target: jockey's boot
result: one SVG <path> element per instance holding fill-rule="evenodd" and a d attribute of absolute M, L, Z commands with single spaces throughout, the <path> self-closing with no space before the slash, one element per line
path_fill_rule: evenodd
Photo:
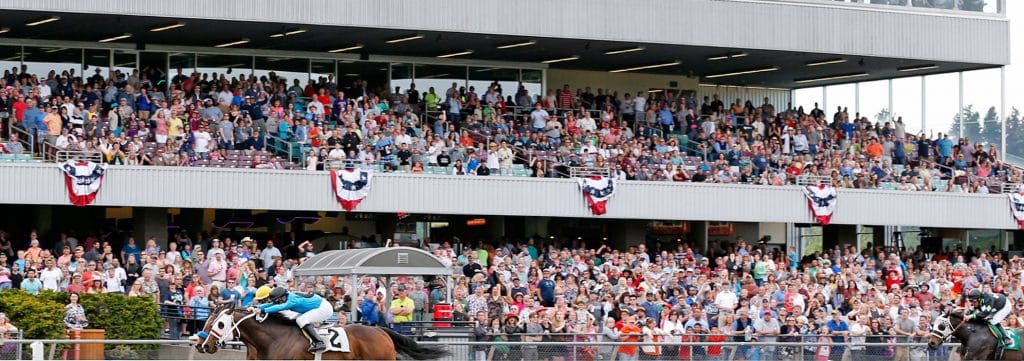
<path fill-rule="evenodd" d="M 321 352 L 326 350 L 326 346 L 324 342 L 320 337 L 316 330 L 312 324 L 308 324 L 301 328 L 305 331 L 312 341 L 312 344 L 309 349 L 309 353 L 314 353 Z"/>
<path fill-rule="evenodd" d="M 1002 343 L 1003 347 L 1008 347 L 1013 345 L 1013 340 L 1005 327 L 1004 328 L 1002 324 L 997 324 L 996 327 L 998 327 L 1002 335 Z"/>

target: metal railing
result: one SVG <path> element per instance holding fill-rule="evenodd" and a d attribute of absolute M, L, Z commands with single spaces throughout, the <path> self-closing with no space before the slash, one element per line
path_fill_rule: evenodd
<path fill-rule="evenodd" d="M 102 153 L 90 151 L 78 151 L 56 150 L 54 159 L 58 164 L 70 160 L 77 160 L 97 162 L 98 163 L 103 161 Z"/>
<path fill-rule="evenodd" d="M 22 143 L 23 147 L 27 150 L 32 154 L 35 154 L 35 150 L 36 136 L 17 124 L 13 116 L 8 123 L 8 128 L 11 133 L 15 133 L 19 134 L 19 142 Z"/>
<path fill-rule="evenodd" d="M 606 167 L 569 167 L 569 176 L 572 178 L 592 176 L 604 176 L 606 177 L 611 175 L 611 169 Z"/>
<path fill-rule="evenodd" d="M 431 340 L 421 339 L 417 343 L 427 346 L 444 348 L 449 354 L 441 359 L 448 361 L 466 361 L 535 360 L 558 356 L 566 361 L 634 359 L 635 355 L 652 360 L 714 360 L 731 359 L 800 360 L 821 353 L 831 355 L 828 359 L 839 360 L 846 356 L 855 358 L 872 357 L 899 359 L 944 360 L 950 355 L 954 344 L 946 344 L 935 350 L 929 350 L 925 343 L 806 342 L 802 343 L 762 342 L 615 342 L 580 340 L 575 342 L 467 341 L 442 337 Z M 103 357 L 109 359 L 200 359 L 208 356 L 196 352 L 192 340 L 49 339 L 31 340 L 7 340 L 12 345 L 28 345 L 33 359 L 43 360 L 47 349 L 51 358 L 58 345 L 82 345 L 84 359 L 86 345 L 104 345 Z M 222 351 L 208 357 L 216 359 L 242 359 L 244 352 Z M 240 348 L 244 347 L 239 341 L 229 341 L 226 345 Z"/>
<path fill-rule="evenodd" d="M 823 184 L 830 185 L 832 184 L 831 177 L 827 176 L 801 175 L 796 178 L 796 184 L 800 186 L 814 186 Z"/>

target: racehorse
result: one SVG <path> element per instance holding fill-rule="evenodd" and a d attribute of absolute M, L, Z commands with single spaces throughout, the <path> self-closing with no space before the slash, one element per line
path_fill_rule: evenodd
<path fill-rule="evenodd" d="M 961 342 L 960 352 L 961 360 L 1024 360 L 1024 352 L 1007 350 L 1003 352 L 1002 358 L 996 358 L 998 341 L 991 331 L 987 322 L 983 320 L 971 320 L 965 322 L 963 313 L 959 311 L 952 311 L 938 316 L 933 323 L 932 330 L 928 343 L 929 349 L 935 349 L 945 341 L 954 336 Z"/>
<path fill-rule="evenodd" d="M 266 315 L 265 321 L 260 322 L 250 311 L 228 307 L 219 307 L 213 311 L 203 327 L 203 331 L 195 339 L 197 352 L 214 354 L 229 341 L 239 338 L 246 346 L 247 359 L 254 360 L 278 359 L 283 360 L 315 359 L 316 356 L 308 351 L 309 341 L 300 328 L 295 325 L 294 321 L 279 315 Z M 351 324 L 344 327 L 349 343 L 350 352 L 323 352 L 320 358 L 324 360 L 395 360 L 399 354 L 407 358 L 419 360 L 432 360 L 445 356 L 448 352 L 441 349 L 419 345 L 413 340 L 390 329 L 356 324 Z"/>

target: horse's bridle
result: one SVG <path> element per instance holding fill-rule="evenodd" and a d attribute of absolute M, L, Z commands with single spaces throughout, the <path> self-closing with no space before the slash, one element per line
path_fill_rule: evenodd
<path fill-rule="evenodd" d="M 948 315 L 944 314 L 939 316 L 936 320 L 940 322 L 939 325 L 941 327 L 934 327 L 932 331 L 931 330 L 931 335 L 936 337 L 945 342 L 952 336 L 956 329 L 952 324 Z M 943 334 L 938 331 L 941 329 L 949 330 Z"/>
<path fill-rule="evenodd" d="M 256 313 L 251 313 L 243 317 L 236 321 L 225 313 L 233 310 L 229 308 L 220 311 L 214 321 L 218 320 L 223 317 L 228 317 L 231 321 L 231 325 L 227 331 L 222 334 L 222 332 L 211 329 L 209 335 L 205 332 L 201 332 L 197 334 L 197 337 L 204 339 L 201 345 L 205 347 L 213 336 L 217 338 L 215 345 L 220 348 L 223 348 L 227 341 L 233 340 L 239 337 L 239 333 L 238 328 L 241 323 L 248 319 L 256 316 Z"/>

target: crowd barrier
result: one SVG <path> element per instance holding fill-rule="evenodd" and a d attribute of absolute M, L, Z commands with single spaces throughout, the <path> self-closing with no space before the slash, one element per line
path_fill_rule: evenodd
<path fill-rule="evenodd" d="M 633 342 L 510 342 L 506 341 L 488 342 L 467 341 L 464 335 L 460 339 L 445 337 L 419 340 L 421 344 L 445 348 L 449 353 L 444 361 L 527 361 L 532 360 L 601 361 L 626 360 L 618 351 L 625 347 L 659 346 L 661 355 L 648 355 L 638 350 L 639 359 L 646 360 L 815 360 L 818 352 L 830 352 L 824 359 L 839 361 L 850 361 L 881 358 L 901 360 L 942 361 L 959 361 L 954 344 L 948 343 L 934 350 L 928 349 L 927 344 L 918 342 L 882 343 L 849 342 L 843 343 L 819 342 L 691 342 L 678 343 L 662 342 L 655 343 Z M 104 359 L 143 359 L 158 360 L 181 359 L 245 359 L 244 346 L 236 341 L 227 343 L 229 347 L 213 355 L 197 353 L 189 340 L 42 340 L 8 339 L 4 346 L 15 350 L 28 349 L 26 356 L 33 360 L 62 359 L 61 353 L 55 349 L 69 348 L 74 345 L 101 344 L 105 346 Z M 3 359 L 23 359 L 21 353 L 2 353 Z M 16 345 L 29 347 L 11 347 L 5 345 Z"/>

